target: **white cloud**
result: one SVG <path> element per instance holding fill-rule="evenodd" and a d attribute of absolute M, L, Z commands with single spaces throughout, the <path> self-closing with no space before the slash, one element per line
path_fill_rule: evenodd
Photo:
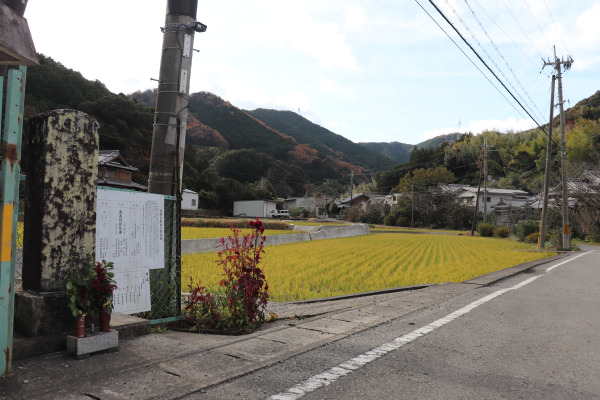
<path fill-rule="evenodd" d="M 352 92 L 352 88 L 349 88 L 340 86 L 334 81 L 330 79 L 323 76 L 319 76 L 318 81 L 319 86 L 325 93 L 336 93 L 344 95 L 350 95 Z"/>
<path fill-rule="evenodd" d="M 344 29 L 348 31 L 356 31 L 360 29 L 364 25 L 366 18 L 365 14 L 365 10 L 363 7 L 355 5 L 347 5 L 344 14 Z"/>
<path fill-rule="evenodd" d="M 484 120 L 470 121 L 468 126 L 458 129 L 455 127 L 449 127 L 429 130 L 423 133 L 423 134 L 419 140 L 421 142 L 441 135 L 458 132 L 464 133 L 471 132 L 475 134 L 479 134 L 484 131 L 489 130 L 502 132 L 515 131 L 521 131 L 530 129 L 535 126 L 531 120 L 523 118 L 517 120 L 513 117 L 510 117 L 505 120 L 497 120 L 493 119 L 489 120 Z"/>
<path fill-rule="evenodd" d="M 300 4 L 279 1 L 270 3 L 269 7 L 263 9 L 269 16 L 264 19 L 270 22 L 266 24 L 248 26 L 247 31 L 252 33 L 262 44 L 271 47 L 286 47 L 298 51 L 318 60 L 321 67 L 332 69 L 336 67 L 351 71 L 357 70 L 357 61 L 349 44 L 337 24 L 330 22 L 320 22 Z"/>

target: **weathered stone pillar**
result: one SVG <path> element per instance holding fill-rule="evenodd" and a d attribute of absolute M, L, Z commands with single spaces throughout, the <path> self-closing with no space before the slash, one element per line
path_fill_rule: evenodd
<path fill-rule="evenodd" d="M 66 329 L 60 321 L 68 320 L 67 306 L 62 293 L 71 261 L 81 260 L 94 253 L 95 241 L 97 164 L 98 160 L 98 122 L 86 114 L 75 110 L 55 110 L 32 117 L 29 122 L 26 159 L 27 165 L 23 269 L 23 289 L 16 302 L 16 326 L 21 332 L 33 336 L 62 332 Z"/>

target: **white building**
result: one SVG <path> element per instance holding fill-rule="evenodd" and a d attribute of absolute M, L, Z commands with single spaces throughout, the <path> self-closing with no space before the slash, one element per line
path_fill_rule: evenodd
<path fill-rule="evenodd" d="M 523 190 L 487 188 L 487 194 L 484 196 L 484 189 L 481 187 L 478 207 L 478 211 L 483 212 L 484 210 L 484 202 L 487 202 L 487 213 L 489 214 L 494 211 L 493 207 L 497 205 L 501 202 L 508 204 L 518 204 L 521 206 L 526 203 L 530 197 L 528 193 Z M 457 201 L 461 204 L 474 207 L 476 202 L 477 194 L 477 188 L 473 187 L 465 186 L 454 192 L 456 196 Z"/>
<path fill-rule="evenodd" d="M 189 210 L 194 211 L 198 210 L 198 193 L 188 189 L 184 189 L 182 193 L 182 197 L 181 208 L 183 210 Z"/>

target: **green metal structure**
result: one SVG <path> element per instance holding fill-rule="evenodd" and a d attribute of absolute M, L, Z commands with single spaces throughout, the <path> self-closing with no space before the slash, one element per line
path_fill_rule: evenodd
<path fill-rule="evenodd" d="M 2 137 L 2 161 L 0 175 L 0 191 L 1 195 L 0 216 L 0 342 L 2 348 L 2 357 L 0 357 L 0 376 L 4 376 L 11 372 L 13 332 L 15 288 L 16 248 L 19 196 L 19 186 L 21 179 L 20 168 L 26 73 L 26 67 L 22 66 L 17 69 L 9 69 L 7 77 L 5 110 Z M 2 91 L 4 87 L 4 79 L 0 76 L 0 105 L 2 101 Z M 0 120 L 2 120 L 1 107 L 0 108 Z"/>

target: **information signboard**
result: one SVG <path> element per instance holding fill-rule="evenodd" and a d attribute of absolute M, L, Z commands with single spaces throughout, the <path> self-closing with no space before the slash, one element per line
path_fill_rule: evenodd
<path fill-rule="evenodd" d="M 104 260 L 113 262 L 117 288 L 114 293 L 115 311 L 130 313 L 150 311 L 150 302 L 149 269 L 164 268 L 164 199 L 162 195 L 138 192 L 98 189 L 97 204 L 96 235 L 96 257 L 98 261 Z"/>

